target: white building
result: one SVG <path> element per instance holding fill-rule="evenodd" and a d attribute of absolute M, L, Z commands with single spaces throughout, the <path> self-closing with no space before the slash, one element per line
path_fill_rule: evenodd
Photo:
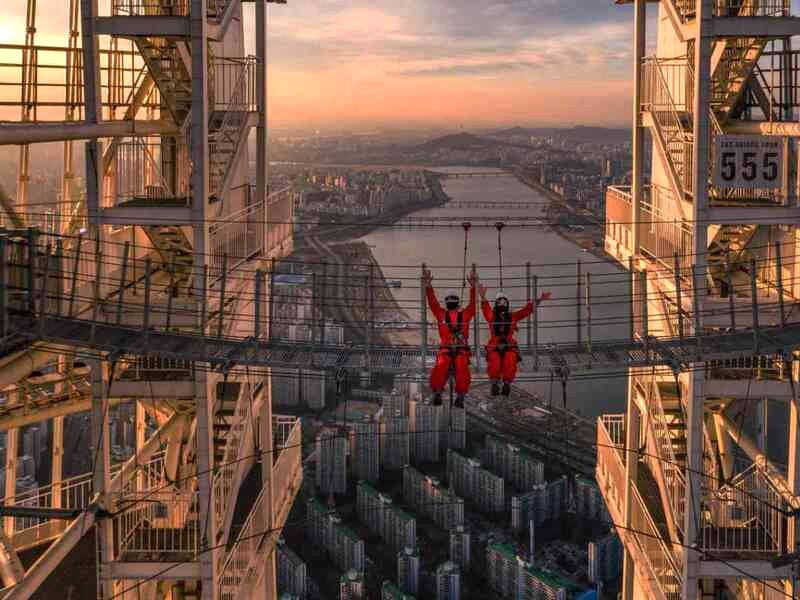
<path fill-rule="evenodd" d="M 316 487 L 322 493 L 344 494 L 347 490 L 347 454 L 348 438 L 346 430 L 339 428 L 328 428 L 323 430 L 317 435 L 316 442 L 317 468 L 316 473 Z"/>
<path fill-rule="evenodd" d="M 418 594 L 419 586 L 420 556 L 416 548 L 412 547 L 406 547 L 398 553 L 397 560 L 397 578 L 398 586 L 403 592 L 414 595 Z"/>
<path fill-rule="evenodd" d="M 449 560 L 441 565 L 436 570 L 436 580 L 437 600 L 460 600 L 461 596 L 461 574 L 459 566 Z"/>

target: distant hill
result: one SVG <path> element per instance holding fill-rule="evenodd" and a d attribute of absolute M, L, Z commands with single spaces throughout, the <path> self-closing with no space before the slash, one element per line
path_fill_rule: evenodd
<path fill-rule="evenodd" d="M 610 143 L 620 143 L 631 140 L 631 131 L 627 129 L 609 128 L 590 126 L 577 126 L 570 128 L 526 128 L 517 126 L 511 128 L 495 131 L 489 134 L 492 138 L 529 137 L 560 137 L 575 142 Z"/>
<path fill-rule="evenodd" d="M 451 134 L 435 138 L 423 144 L 416 146 L 413 150 L 428 152 L 444 149 L 451 150 L 471 150 L 496 145 L 496 141 L 478 137 L 469 133 L 460 133 L 456 134 Z"/>

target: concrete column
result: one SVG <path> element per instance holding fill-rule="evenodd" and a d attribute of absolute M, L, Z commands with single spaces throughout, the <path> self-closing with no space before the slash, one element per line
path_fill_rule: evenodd
<path fill-rule="evenodd" d="M 191 68 L 192 81 L 191 142 L 190 151 L 193 168 L 191 177 L 194 265 L 194 297 L 198 307 L 208 299 L 206 286 L 202 276 L 207 253 L 210 249 L 206 209 L 208 202 L 208 60 L 208 28 L 206 16 L 207 0 L 191 0 L 190 26 L 192 63 Z M 216 551 L 202 551 L 216 544 L 216 520 L 214 514 L 213 489 L 214 448 L 213 441 L 213 408 L 215 381 L 204 370 L 206 365 L 197 365 L 195 383 L 197 459 L 199 506 L 200 540 L 201 552 L 199 557 L 202 586 L 202 600 L 215 600 L 218 596 Z M 201 322 L 198 309 L 198 327 L 204 328 L 206 324 Z"/>
<path fill-rule="evenodd" d="M 685 405 L 686 411 L 687 462 L 685 476 L 687 484 L 685 502 L 686 509 L 684 525 L 685 539 L 690 540 L 698 539 L 698 527 L 701 517 L 701 499 L 703 484 L 701 473 L 703 468 L 704 380 L 705 374 L 701 368 L 689 373 Z M 698 598 L 699 592 L 698 587 L 699 581 L 698 576 L 700 553 L 687 549 L 683 553 L 683 567 L 684 577 L 682 598 L 691 599 Z"/>
<path fill-rule="evenodd" d="M 636 485 L 638 474 L 638 461 L 639 457 L 636 451 L 639 447 L 640 441 L 640 413 L 634 396 L 635 390 L 632 377 L 629 377 L 628 388 L 625 452 L 624 451 L 626 479 L 627 484 L 624 492 L 625 496 L 624 507 L 624 526 L 628 528 L 632 527 L 632 487 Z M 622 600 L 634 600 L 634 588 L 635 566 L 632 555 L 626 547 L 624 555 L 622 593 Z"/>
<path fill-rule="evenodd" d="M 4 503 L 11 506 L 14 502 L 10 499 L 16 495 L 16 475 L 18 459 L 19 443 L 19 428 L 12 428 L 7 431 L 6 436 L 5 484 Z M 6 535 L 11 536 L 14 530 L 14 518 L 5 518 L 3 525 Z M 19 392 L 14 392 L 14 394 L 19 394 Z"/>
<path fill-rule="evenodd" d="M 698 0 L 695 25 L 698 29 L 694 49 L 694 68 L 693 131 L 694 149 L 692 157 L 693 229 L 693 253 L 697 276 L 693 283 L 696 287 L 696 293 L 692 296 L 699 301 L 692 307 L 696 317 L 702 315 L 706 286 L 708 234 L 707 210 L 708 206 L 708 192 L 707 177 L 709 162 L 710 125 L 709 120 L 711 71 L 713 0 Z M 702 364 L 694 364 L 688 378 L 687 395 L 685 402 L 687 417 L 686 427 L 687 447 L 687 458 L 684 536 L 685 540 L 696 540 L 698 534 L 697 525 L 701 517 L 700 506 L 701 498 L 703 458 L 704 390 L 704 370 Z M 695 600 L 698 596 L 698 583 L 699 553 L 690 550 L 684 552 L 682 561 L 683 579 L 682 599 Z M 696 325 L 701 321 L 695 318 Z"/>
<path fill-rule="evenodd" d="M 99 499 L 100 506 L 111 510 L 110 499 L 108 495 L 111 486 L 110 471 L 109 399 L 107 394 L 108 386 L 105 366 L 101 361 L 92 361 L 91 378 L 91 451 L 93 478 L 93 492 Z M 97 522 L 98 539 L 100 559 L 103 564 L 114 560 L 112 523 L 110 519 L 104 519 Z M 114 591 L 113 582 L 109 580 L 102 582 L 102 589 L 98 591 L 98 597 L 109 599 L 113 597 Z"/>
<path fill-rule="evenodd" d="M 52 466 L 51 471 L 52 491 L 51 504 L 53 508 L 61 508 L 61 496 L 63 473 L 63 456 L 64 434 L 64 416 L 53 418 L 52 437 Z"/>
<path fill-rule="evenodd" d="M 98 124 L 102 119 L 102 106 L 100 68 L 100 56 L 99 39 L 96 33 L 96 18 L 98 14 L 98 0 L 80 0 L 83 71 L 84 103 L 85 124 Z M 86 181 L 87 207 L 90 228 L 96 227 L 99 222 L 99 208 L 101 188 L 101 163 L 102 157 L 97 138 L 92 138 L 86 144 Z"/>
<path fill-rule="evenodd" d="M 644 190 L 644 180 L 645 154 L 644 150 L 645 132 L 641 122 L 642 66 L 645 53 L 646 35 L 646 0 L 636 0 L 634 16 L 634 69 L 633 128 L 632 151 L 632 210 L 630 214 L 632 255 L 638 254 L 639 248 L 638 224 L 641 216 L 641 206 Z"/>
<path fill-rule="evenodd" d="M 257 201 L 263 200 L 267 194 L 269 163 L 267 149 L 268 145 L 267 108 L 267 12 L 267 0 L 257 0 L 255 4 L 255 38 L 257 63 L 256 68 L 256 96 L 259 114 L 256 130 L 256 197 Z"/>
<path fill-rule="evenodd" d="M 134 427 L 135 451 L 135 455 L 139 456 L 142 449 L 145 443 L 146 425 L 146 414 L 145 407 L 141 400 L 137 400 L 135 404 L 135 411 L 133 427 Z M 144 473 L 140 470 L 137 475 L 137 479 L 136 490 L 142 490 L 144 485 Z"/>
<path fill-rule="evenodd" d="M 262 516 L 263 530 L 267 531 L 274 528 L 274 517 L 273 510 L 275 493 L 274 492 L 273 472 L 274 452 L 272 426 L 272 402 L 270 380 L 269 377 L 265 382 L 263 393 L 265 395 L 261 405 L 259 417 L 260 433 L 259 437 L 260 441 L 262 480 L 268 502 L 264 502 Z M 277 598 L 276 577 L 275 542 L 277 535 L 267 537 L 267 551 L 264 557 L 265 562 L 264 566 L 265 600 L 273 600 Z"/>
<path fill-rule="evenodd" d="M 795 496 L 800 495 L 800 402 L 797 395 L 800 391 L 797 386 L 800 378 L 800 363 L 793 359 L 788 373 L 794 382 L 793 395 L 789 409 L 789 429 L 788 452 L 787 483 L 790 493 Z M 787 548 L 788 552 L 796 551 L 800 542 L 800 521 L 796 518 L 791 518 L 787 528 Z M 793 591 L 789 588 L 788 592 Z"/>

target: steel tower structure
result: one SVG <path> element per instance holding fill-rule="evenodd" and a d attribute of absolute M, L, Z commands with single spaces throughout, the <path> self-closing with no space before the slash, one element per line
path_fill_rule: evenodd
<path fill-rule="evenodd" d="M 25 43 L 0 45 L 5 60 L 0 77 L 7 93 L 0 106 L 20 110 L 19 122 L 0 125 L 0 145 L 20 145 L 15 198 L 1 197 L 6 235 L 24 231 L 35 249 L 37 234 L 60 235 L 63 241 L 45 251 L 82 290 L 69 305 L 74 315 L 113 313 L 116 323 L 220 335 L 234 334 L 240 322 L 222 319 L 255 296 L 268 303 L 271 281 L 242 276 L 243 271 L 269 272 L 271 260 L 291 253 L 292 192 L 267 190 L 267 3 L 281 0 L 256 0 L 248 16 L 240 0 L 66 0 L 63 7 L 39 3 L 38 10 L 64 11 L 68 28 L 65 47 L 36 45 L 37 1 L 28 0 Z M 299 419 L 272 414 L 270 376 L 247 377 L 181 360 L 169 360 L 147 353 L 85 352 L 79 348 L 38 342 L 4 356 L 0 365 L 3 402 L 0 428 L 6 435 L 4 520 L 0 535 L 0 571 L 4 597 L 17 599 L 64 594 L 77 577 L 62 565 L 79 551 L 95 564 L 97 598 L 162 598 L 276 598 L 274 548 L 302 478 Z M 20 491 L 17 480 L 20 433 L 35 424 L 47 431 L 53 466 L 50 485 Z M 65 417 L 91 415 L 91 472 L 65 479 Z M 60 189 L 33 203 L 28 189 L 38 164 L 30 159 L 36 143 L 59 142 L 63 159 Z M 110 422 L 119 406 L 132 406 L 134 456 L 112 459 Z M 84 141 L 84 169 L 75 169 L 73 150 L 76 140 Z M 245 477 L 258 481 L 257 494 L 240 494 Z M 15 260 L 4 242 L 0 242 L 2 268 Z M 250 162 L 255 164 L 255 182 L 249 182 Z M 41 553 L 35 561 L 24 557 L 32 551 Z M 255 160 L 247 141 L 254 136 Z"/>
<path fill-rule="evenodd" d="M 727 331 L 785 324 L 793 318 L 785 308 L 800 293 L 798 241 L 798 52 L 792 48 L 792 37 L 800 33 L 800 20 L 791 14 L 790 0 L 617 0 L 618 4 L 634 4 L 633 186 L 608 188 L 606 247 L 631 273 L 633 299 L 632 321 L 636 336 L 657 346 L 659 339 L 702 333 L 709 338 Z M 797 509 L 800 505 L 800 416 L 796 391 L 797 359 L 795 353 L 761 354 L 757 335 L 752 346 L 733 359 L 662 368 L 630 369 L 626 414 L 602 416 L 598 424 L 598 480 L 625 547 L 623 598 L 760 598 L 799 597 L 791 566 L 799 545 Z M 654 56 L 646 56 L 647 7 L 658 9 Z M 646 174 L 644 144 L 652 144 L 652 169 Z M 780 416 L 781 427 L 768 426 L 768 416 Z"/>

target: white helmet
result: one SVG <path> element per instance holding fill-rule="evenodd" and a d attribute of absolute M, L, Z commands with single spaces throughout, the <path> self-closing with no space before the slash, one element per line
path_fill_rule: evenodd
<path fill-rule="evenodd" d="M 458 292 L 454 290 L 448 290 L 445 295 L 444 299 L 446 303 L 449 299 L 453 299 L 456 301 L 460 302 L 460 296 Z"/>
<path fill-rule="evenodd" d="M 502 291 L 498 291 L 495 297 L 495 303 L 496 303 L 502 299 L 503 299 L 508 303 L 509 303 L 509 299 L 505 292 L 501 290 Z"/>

